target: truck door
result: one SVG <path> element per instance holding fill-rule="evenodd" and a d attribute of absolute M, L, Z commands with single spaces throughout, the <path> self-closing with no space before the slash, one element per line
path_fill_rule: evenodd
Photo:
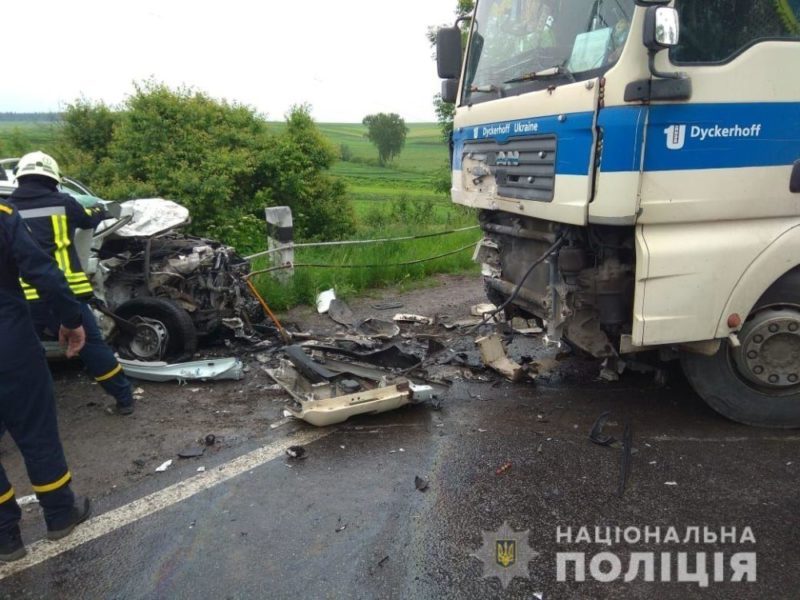
<path fill-rule="evenodd" d="M 692 96 L 689 102 L 654 103 L 649 109 L 638 220 L 640 257 L 634 334 L 634 341 L 647 344 L 713 339 L 722 308 L 742 273 L 767 244 L 795 221 L 800 211 L 800 195 L 789 192 L 792 164 L 800 158 L 800 78 L 796 77 L 800 59 L 800 0 L 675 0 L 681 19 L 680 45 L 658 55 L 657 66 L 660 71 L 683 71 L 692 81 Z"/>

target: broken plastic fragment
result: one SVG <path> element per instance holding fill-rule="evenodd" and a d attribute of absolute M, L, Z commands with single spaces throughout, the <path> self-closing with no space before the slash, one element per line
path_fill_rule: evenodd
<path fill-rule="evenodd" d="M 336 297 L 334 289 L 330 289 L 320 293 L 316 299 L 316 304 L 317 310 L 319 314 L 324 314 L 328 312 L 331 303 Z"/>
<path fill-rule="evenodd" d="M 173 461 L 172 459 L 166 461 L 160 465 L 154 470 L 157 472 L 163 472 L 165 471 L 172 465 Z"/>

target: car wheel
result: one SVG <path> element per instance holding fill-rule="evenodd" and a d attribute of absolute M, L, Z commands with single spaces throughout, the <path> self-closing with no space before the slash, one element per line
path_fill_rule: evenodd
<path fill-rule="evenodd" d="M 118 329 L 115 339 L 115 346 L 125 357 L 145 361 L 156 361 L 179 362 L 190 359 L 197 348 L 197 332 L 189 314 L 179 305 L 168 299 L 147 297 L 132 299 L 122 304 L 114 311 L 116 315 L 133 323 L 136 328 L 135 332 L 126 332 Z"/>
<path fill-rule="evenodd" d="M 682 368 L 693 388 L 712 408 L 732 420 L 751 425 L 776 428 L 800 428 L 800 273 L 793 272 L 771 287 L 759 301 L 738 333 L 740 347 L 734 348 L 726 339 L 713 357 L 685 352 L 681 357 Z"/>

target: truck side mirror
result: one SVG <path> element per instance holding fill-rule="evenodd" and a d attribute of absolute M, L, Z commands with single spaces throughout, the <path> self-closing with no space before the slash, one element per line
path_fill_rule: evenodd
<path fill-rule="evenodd" d="M 653 77 L 664 79 L 683 80 L 689 79 L 686 73 L 672 73 L 659 71 L 656 67 L 655 60 L 656 55 L 662 50 L 676 46 L 679 42 L 680 24 L 679 14 L 676 9 L 664 6 L 653 6 L 646 9 L 643 36 L 643 43 L 648 49 L 648 55 L 649 69 Z"/>
<path fill-rule="evenodd" d="M 459 80 L 457 79 L 446 79 L 442 81 L 441 97 L 443 101 L 447 103 L 455 103 L 457 99 Z"/>
<path fill-rule="evenodd" d="M 676 46 L 679 41 L 680 26 L 679 25 L 679 15 L 676 9 L 662 6 L 650 7 L 646 11 L 644 27 L 644 45 L 650 50 L 656 52 L 668 48 Z"/>
<path fill-rule="evenodd" d="M 438 76 L 443 79 L 458 79 L 461 71 L 462 53 L 462 41 L 461 30 L 457 27 L 442 28 L 437 31 L 436 40 L 436 48 Z"/>

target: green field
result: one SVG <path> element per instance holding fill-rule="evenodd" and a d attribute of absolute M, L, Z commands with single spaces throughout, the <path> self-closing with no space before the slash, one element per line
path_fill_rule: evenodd
<path fill-rule="evenodd" d="M 358 227 L 356 238 L 365 239 L 424 234 L 476 224 L 474 212 L 452 204 L 447 193 L 435 191 L 435 181 L 447 176 L 448 148 L 442 140 L 438 125 L 431 123 L 408 124 L 409 130 L 404 150 L 385 168 L 378 165 L 376 148 L 365 138 L 366 128 L 360 124 L 320 123 L 319 128 L 338 151 L 343 149 L 349 159 L 336 162 L 331 171 L 347 183 L 347 194 L 356 212 Z M 319 291 L 335 286 L 339 296 L 344 298 L 372 287 L 419 280 L 436 273 L 475 270 L 469 250 L 430 262 L 409 266 L 391 266 L 396 264 L 442 254 L 476 241 L 481 235 L 475 230 L 444 237 L 376 245 L 330 249 L 297 249 L 295 262 L 334 265 L 341 268 L 298 268 L 290 284 L 280 284 L 268 275 L 257 278 L 258 287 L 277 310 L 299 303 L 311 303 Z M 56 143 L 58 123 L 20 122 L 0 122 L 0 158 L 15 156 L 34 150 L 52 151 Z M 374 268 L 347 268 L 347 265 L 381 265 Z M 278 131 L 285 124 L 274 122 L 269 126 Z M 267 266 L 264 260 L 258 260 L 254 268 Z"/>

